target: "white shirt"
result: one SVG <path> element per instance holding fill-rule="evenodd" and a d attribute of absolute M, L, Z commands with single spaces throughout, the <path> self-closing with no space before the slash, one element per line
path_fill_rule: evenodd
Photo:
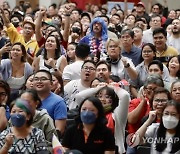
<path fill-rule="evenodd" d="M 78 105 L 76 102 L 75 95 L 81 91 L 85 90 L 86 89 L 88 88 L 86 87 L 84 87 L 81 83 L 81 79 L 77 80 L 73 80 L 67 83 L 64 88 L 64 98 L 69 109 L 73 109 L 77 107 Z"/>
<path fill-rule="evenodd" d="M 76 61 L 73 63 L 68 65 L 64 68 L 62 76 L 63 80 L 75 80 L 80 79 L 81 67 L 82 67 L 83 61 Z"/>

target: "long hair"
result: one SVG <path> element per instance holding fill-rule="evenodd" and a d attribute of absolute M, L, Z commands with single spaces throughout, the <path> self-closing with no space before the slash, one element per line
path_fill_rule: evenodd
<path fill-rule="evenodd" d="M 119 99 L 117 95 L 112 88 L 110 88 L 106 86 L 104 87 L 97 92 L 96 97 L 98 97 L 98 94 L 102 92 L 104 89 L 106 91 L 106 95 L 110 96 L 112 100 L 112 105 L 111 106 L 112 108 L 110 112 L 113 112 L 114 110 L 118 105 Z"/>
<path fill-rule="evenodd" d="M 179 150 L 180 150 L 179 144 L 180 146 L 180 140 L 176 141 L 175 143 L 174 141 L 175 139 L 174 138 L 178 138 L 179 139 L 180 137 L 180 120 L 176 128 L 175 129 L 175 135 L 174 135 L 173 139 L 172 148 L 170 153 L 174 153 L 178 151 Z M 157 131 L 157 139 L 159 138 L 164 141 L 166 140 L 166 133 L 167 129 L 165 128 L 163 124 L 162 120 L 161 118 L 161 122 L 159 127 Z M 163 142 L 162 143 L 156 142 L 156 150 L 160 152 L 165 151 L 163 150 L 167 147 L 167 143 Z M 180 115 L 180 104 L 176 102 L 171 100 L 171 101 L 168 102 L 166 108 L 169 106 L 174 106 L 176 109 L 179 115 Z"/>
<path fill-rule="evenodd" d="M 45 42 L 46 44 L 47 39 L 50 37 L 54 37 L 56 41 L 56 44 L 55 55 L 54 59 L 57 60 L 60 56 L 61 55 L 60 48 L 60 44 L 58 38 L 56 38 L 56 37 L 52 35 L 48 35 L 48 37 L 47 37 Z M 45 45 L 44 43 L 44 56 L 43 54 L 44 58 L 45 59 L 47 60 L 47 51 L 45 47 Z"/>
<path fill-rule="evenodd" d="M 98 112 L 98 116 L 96 120 L 96 126 L 99 127 L 104 127 L 106 125 L 107 121 L 105 116 L 103 107 L 100 100 L 96 97 L 92 96 L 92 97 L 87 98 L 83 100 L 79 108 L 79 114 L 80 116 L 82 105 L 86 102 L 84 101 L 89 101 L 97 108 Z M 82 123 L 81 119 L 80 122 Z"/>

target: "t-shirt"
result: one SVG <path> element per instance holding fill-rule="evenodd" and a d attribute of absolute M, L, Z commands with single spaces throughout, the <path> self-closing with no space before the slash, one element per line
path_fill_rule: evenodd
<path fill-rule="evenodd" d="M 64 98 L 66 102 L 69 109 L 73 109 L 77 107 L 78 106 L 75 99 L 76 94 L 79 93 L 79 92 L 84 90 L 88 88 L 86 87 L 85 87 L 81 84 L 81 80 L 80 79 L 78 80 L 73 80 L 66 84 L 64 88 Z"/>
<path fill-rule="evenodd" d="M 77 61 L 73 63 L 68 65 L 64 68 L 62 76 L 63 80 L 73 80 L 80 79 L 81 68 L 83 63 L 83 61 Z"/>
<path fill-rule="evenodd" d="M 67 117 L 67 109 L 64 99 L 58 95 L 54 94 L 55 93 L 50 92 L 49 96 L 42 101 L 42 103 L 41 108 L 42 108 L 46 109 L 48 113 L 53 120 L 59 120 L 66 119 Z"/>
<path fill-rule="evenodd" d="M 84 154 L 104 154 L 104 151 L 114 151 L 115 149 L 115 142 L 114 137 L 111 131 L 106 127 L 98 128 L 94 128 L 91 132 L 88 137 L 84 134 L 84 132 L 82 126 L 78 126 L 74 125 L 70 127 L 69 127 L 66 132 L 62 143 L 63 146 L 68 148 L 71 149 L 75 149 L 79 150 Z M 85 140 L 85 136 L 86 136 L 87 140 Z"/>

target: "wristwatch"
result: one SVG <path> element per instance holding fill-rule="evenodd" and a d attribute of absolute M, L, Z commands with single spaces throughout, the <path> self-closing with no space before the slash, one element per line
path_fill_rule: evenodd
<path fill-rule="evenodd" d="M 129 68 L 130 66 L 130 64 L 128 62 L 127 64 L 123 66 L 126 68 Z"/>
<path fill-rule="evenodd" d="M 0 107 L 4 107 L 5 111 L 7 107 L 5 104 L 1 104 Z"/>

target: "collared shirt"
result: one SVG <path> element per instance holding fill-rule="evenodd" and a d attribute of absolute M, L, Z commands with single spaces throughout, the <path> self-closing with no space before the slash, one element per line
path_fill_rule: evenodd
<path fill-rule="evenodd" d="M 132 61 L 136 67 L 139 63 L 140 65 L 141 59 L 141 50 L 133 45 L 130 52 L 125 51 L 123 48 L 122 53 L 122 54 L 124 57 L 128 57 L 128 58 L 132 59 Z"/>

